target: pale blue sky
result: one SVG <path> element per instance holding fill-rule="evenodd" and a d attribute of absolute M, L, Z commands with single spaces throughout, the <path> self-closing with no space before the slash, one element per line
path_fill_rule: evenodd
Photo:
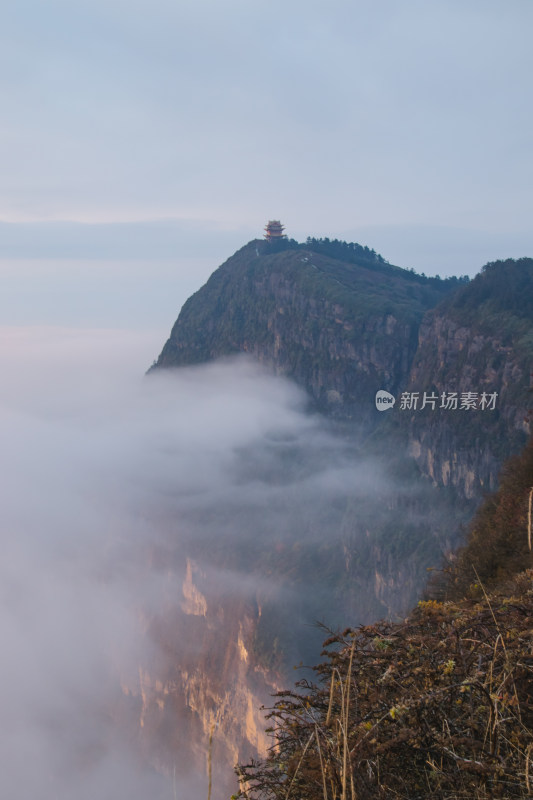
<path fill-rule="evenodd" d="M 379 0 L 286 1 L 216 0 L 20 0 L 3 8 L 0 35 L 0 267 L 2 272 L 19 259 L 36 259 L 85 260 L 87 275 L 92 275 L 89 259 L 116 261 L 151 261 L 153 280 L 165 280 L 161 261 L 176 262 L 175 282 L 183 281 L 183 295 L 242 244 L 261 233 L 267 218 L 281 218 L 290 236 L 339 236 L 372 246 L 392 262 L 432 274 L 474 274 L 488 259 L 532 254 L 533 149 L 531 145 L 533 50 L 533 4 L 528 0 Z M 5 284 L 12 297 L 6 312 L 13 312 L 17 283 Z"/>

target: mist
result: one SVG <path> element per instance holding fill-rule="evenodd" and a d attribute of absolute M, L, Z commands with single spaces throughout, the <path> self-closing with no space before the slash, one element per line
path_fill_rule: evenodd
<path fill-rule="evenodd" d="M 185 631 L 169 645 L 170 626 L 183 602 L 183 578 L 191 560 L 210 598 L 222 605 L 238 600 L 271 609 L 272 634 L 289 641 L 284 663 L 301 658 L 312 622 L 346 623 L 353 601 L 342 604 L 332 588 L 334 565 L 345 559 L 350 504 L 369 516 L 384 493 L 397 491 L 382 465 L 368 458 L 362 461 L 353 441 L 338 434 L 326 420 L 309 412 L 306 394 L 287 380 L 272 377 L 253 363 L 241 359 L 144 376 L 144 370 L 160 347 L 161 335 L 125 331 L 46 328 L 2 329 L 0 398 L 3 557 L 0 567 L 0 612 L 3 631 L 1 697 L 3 716 L 0 768 L 5 795 L 15 798 L 147 798 L 172 797 L 176 790 L 202 792 L 203 778 L 177 771 L 147 753 L 138 730 L 140 695 L 133 690 L 143 669 L 161 670 L 171 645 L 173 661 L 194 664 L 199 642 Z M 322 633 L 311 636 L 314 648 Z"/>

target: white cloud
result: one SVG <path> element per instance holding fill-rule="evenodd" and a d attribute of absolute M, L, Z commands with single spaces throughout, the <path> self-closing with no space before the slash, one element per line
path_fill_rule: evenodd
<path fill-rule="evenodd" d="M 315 522 L 346 495 L 366 497 L 376 488 L 379 473 L 360 469 L 347 442 L 335 438 L 320 419 L 306 415 L 306 396 L 290 382 L 274 379 L 250 363 L 224 363 L 143 377 L 142 369 L 155 345 L 153 336 L 106 330 L 3 328 L 0 352 L 0 431 L 3 443 L 0 476 L 4 498 L 1 511 L 0 620 L 3 632 L 3 664 L 0 699 L 4 713 L 0 769 L 10 797 L 27 797 L 37 792 L 43 800 L 72 797 L 157 798 L 170 791 L 131 748 L 132 732 L 121 717 L 120 675 L 134 676 L 140 664 L 155 663 L 157 645 L 145 636 L 139 619 L 167 613 L 170 596 L 179 608 L 187 547 L 208 545 L 203 557 L 221 597 L 229 594 L 276 597 L 298 604 L 296 590 L 284 576 L 261 576 L 260 564 L 242 569 L 232 555 L 244 541 L 266 553 L 274 540 L 290 542 L 296 525 L 306 519 L 312 548 Z M 210 547 L 223 536 L 229 561 L 210 563 Z M 150 568 L 148 553 L 165 552 L 165 568 Z M 173 645 L 187 653 L 198 644 L 182 639 Z"/>

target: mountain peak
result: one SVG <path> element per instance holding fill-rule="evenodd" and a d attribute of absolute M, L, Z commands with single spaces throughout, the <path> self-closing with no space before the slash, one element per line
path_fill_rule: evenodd
<path fill-rule="evenodd" d="M 199 363 L 238 353 L 248 353 L 280 374 L 291 376 L 308 390 L 319 407 L 330 408 L 333 396 L 336 411 L 347 417 L 362 403 L 370 413 L 376 389 L 397 390 L 405 380 L 416 346 L 418 328 L 425 312 L 436 305 L 452 287 L 453 282 L 427 278 L 389 264 L 373 250 L 357 244 L 309 237 L 304 244 L 280 236 L 248 242 L 213 273 L 205 285 L 186 302 L 156 364 L 157 368 Z"/>

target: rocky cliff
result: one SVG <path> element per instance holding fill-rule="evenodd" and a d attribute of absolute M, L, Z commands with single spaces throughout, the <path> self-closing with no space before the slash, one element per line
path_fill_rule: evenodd
<path fill-rule="evenodd" d="M 375 416 L 374 398 L 377 387 L 396 392 L 404 385 L 417 347 L 418 328 L 426 310 L 437 304 L 453 286 L 450 282 L 426 279 L 382 262 L 351 264 L 301 246 L 272 253 L 266 242 L 256 240 L 245 246 L 213 273 L 206 285 L 186 302 L 155 366 L 161 368 L 202 362 L 237 353 L 248 353 L 280 374 L 291 376 L 306 388 L 319 408 L 345 418 L 367 423 Z"/>
<path fill-rule="evenodd" d="M 437 486 L 452 486 L 461 494 L 469 498 L 480 498 L 483 493 L 495 489 L 499 470 L 504 459 L 524 447 L 531 426 L 530 409 L 533 402 L 533 259 L 491 263 L 468 285 L 447 298 L 435 309 L 426 314 L 420 326 L 418 347 L 412 363 L 406 388 L 409 392 L 434 393 L 439 397 L 435 408 L 405 414 L 408 419 L 409 449 L 420 468 Z M 459 399 L 459 408 L 443 408 L 454 393 Z M 461 399 L 472 393 L 472 408 L 461 408 Z"/>
<path fill-rule="evenodd" d="M 276 253 L 264 242 L 254 240 L 232 256 L 184 306 L 153 370 L 196 364 L 243 352 L 305 387 L 316 409 L 328 413 L 377 484 L 355 485 L 343 496 L 278 509 L 288 520 L 283 533 L 265 529 L 260 515 L 243 522 L 242 510 L 224 520 L 224 540 L 186 544 L 181 609 L 151 626 L 159 640 L 167 643 L 168 660 L 142 675 L 128 691 L 140 696 L 139 719 L 147 745 L 162 756 L 166 770 L 173 768 L 166 731 L 179 727 L 188 745 L 174 741 L 171 748 L 195 753 L 196 763 L 206 765 L 210 732 L 214 730 L 218 758 L 229 763 L 265 746 L 256 709 L 290 664 L 317 648 L 318 633 L 309 649 L 312 622 L 325 619 L 338 626 L 406 612 L 424 584 L 428 566 L 434 566 L 457 544 L 459 524 L 467 520 L 482 492 L 493 486 L 502 460 L 523 445 L 527 435 L 533 353 L 533 260 L 489 264 L 473 282 L 432 280 L 392 266 L 371 256 L 360 259 L 360 251 L 326 246 L 288 244 Z M 237 572 L 247 570 L 258 587 L 276 581 L 271 594 L 258 591 L 237 603 L 213 591 L 208 575 L 215 566 Z M 302 453 L 288 443 L 272 477 L 258 476 L 291 488 L 291 464 L 302 464 Z M 382 388 L 396 397 L 395 407 L 384 413 L 376 410 L 375 395 Z M 173 644 L 187 631 L 199 645 L 193 653 L 184 657 Z"/>
<path fill-rule="evenodd" d="M 139 756 L 160 772 L 174 779 L 182 792 L 185 784 L 194 792 L 207 796 L 207 772 L 212 771 L 215 797 L 228 797 L 237 785 L 231 770 L 239 760 L 266 754 L 268 741 L 261 707 L 280 686 L 280 675 L 258 663 L 253 647 L 261 610 L 253 601 L 235 597 L 229 602 L 213 591 L 209 574 L 190 559 L 186 559 L 184 575 L 168 574 L 172 584 L 181 576 L 181 601 L 168 603 L 156 616 L 146 619 L 146 637 L 153 644 L 145 650 L 153 655 L 138 666 L 138 673 L 122 677 L 122 691 L 129 709 L 128 725 L 137 731 Z"/>
<path fill-rule="evenodd" d="M 156 364 L 155 369 L 202 362 L 237 353 L 246 353 L 304 386 L 320 410 L 355 424 L 365 437 L 384 421 L 374 405 L 375 392 L 383 388 L 397 397 L 394 427 L 402 431 L 407 449 L 424 475 L 438 486 L 452 486 L 463 499 L 479 500 L 483 492 L 493 487 L 502 461 L 524 445 L 529 430 L 528 413 L 533 355 L 533 315 L 528 298 L 533 297 L 533 260 L 498 262 L 489 266 L 469 284 L 455 280 L 429 279 L 378 261 L 346 261 L 326 255 L 329 249 L 302 245 L 274 253 L 259 239 L 245 246 L 213 273 L 207 284 L 186 302 Z M 470 393 L 497 395 L 494 409 L 440 409 L 442 393 Z M 420 393 L 417 410 L 400 407 L 401 392 Z M 433 415 L 421 408 L 424 394 L 437 393 L 439 400 Z M 385 438 L 390 435 L 387 419 Z"/>

